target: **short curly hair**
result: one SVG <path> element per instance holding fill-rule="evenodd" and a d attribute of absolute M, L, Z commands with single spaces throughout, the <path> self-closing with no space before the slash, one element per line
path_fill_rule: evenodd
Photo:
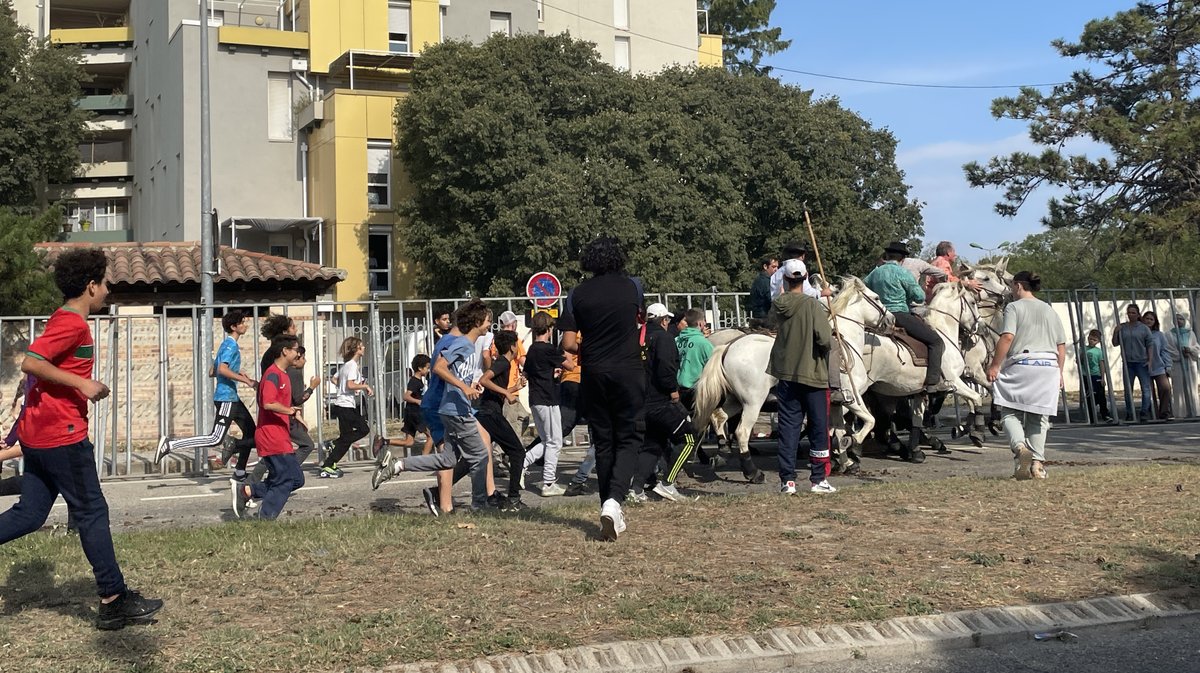
<path fill-rule="evenodd" d="M 583 270 L 594 275 L 600 275 L 617 272 L 624 272 L 627 261 L 627 257 L 619 241 L 614 237 L 599 237 L 587 245 L 581 253 L 580 263 Z"/>
<path fill-rule="evenodd" d="M 286 315 L 276 314 L 271 314 L 264 320 L 259 332 L 265 339 L 273 341 L 277 336 L 284 335 L 291 327 L 293 323 L 293 319 Z"/>
<path fill-rule="evenodd" d="M 108 261 L 104 251 L 95 247 L 85 249 L 69 250 L 58 257 L 55 263 L 54 279 L 57 286 L 67 300 L 74 299 L 82 296 L 91 282 L 104 282 Z"/>
<path fill-rule="evenodd" d="M 458 308 L 454 315 L 454 322 L 460 332 L 464 334 L 481 325 L 485 322 L 490 319 L 492 312 L 483 301 L 478 298 L 475 298 Z"/>

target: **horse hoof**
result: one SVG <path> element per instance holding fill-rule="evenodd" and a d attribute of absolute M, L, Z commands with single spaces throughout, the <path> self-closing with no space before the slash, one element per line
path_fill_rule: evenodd
<path fill-rule="evenodd" d="M 751 484 L 760 484 L 764 483 L 765 479 L 765 474 L 760 470 L 752 475 L 745 475 L 747 480 Z"/>
<path fill-rule="evenodd" d="M 982 434 L 974 432 L 970 434 L 970 439 L 973 445 L 978 448 L 982 448 L 984 445 L 984 438 Z"/>
<path fill-rule="evenodd" d="M 913 451 L 911 455 L 904 459 L 910 463 L 919 464 L 925 462 L 926 458 L 925 454 L 922 449 L 918 449 Z"/>
<path fill-rule="evenodd" d="M 957 425 L 951 428 L 951 435 L 952 439 L 959 439 L 963 435 L 965 430 L 964 426 L 961 425 Z"/>
<path fill-rule="evenodd" d="M 857 474 L 861 469 L 861 464 L 858 462 L 854 462 L 849 465 L 843 469 L 843 474 L 848 476 Z"/>
<path fill-rule="evenodd" d="M 988 429 L 993 436 L 999 436 L 1000 432 L 1000 429 L 998 425 L 994 423 L 988 424 Z"/>
<path fill-rule="evenodd" d="M 852 437 L 848 435 L 845 435 L 839 438 L 839 446 L 841 450 L 845 451 L 849 451 L 854 445 L 854 441 Z"/>

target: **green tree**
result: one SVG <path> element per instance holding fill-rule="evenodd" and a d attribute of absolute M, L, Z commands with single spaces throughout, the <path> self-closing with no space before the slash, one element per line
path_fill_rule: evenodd
<path fill-rule="evenodd" d="M 1009 258 L 1008 268 L 1011 272 L 1026 269 L 1038 272 L 1042 276 L 1044 289 L 1075 289 L 1087 287 L 1111 288 L 1196 286 L 1200 281 L 1200 268 L 1194 262 L 1200 255 L 1200 245 L 1193 240 L 1171 243 L 1156 243 L 1149 241 L 1123 241 L 1118 232 L 1110 228 L 1096 232 L 1074 227 L 1053 229 L 1032 235 L 1005 250 Z"/>
<path fill-rule="evenodd" d="M 763 57 L 784 51 L 791 45 L 791 40 L 781 39 L 782 31 L 780 27 L 769 27 L 770 17 L 776 6 L 776 0 L 700 0 L 700 9 L 707 11 L 707 27 L 701 16 L 701 30 L 707 29 L 711 34 L 721 34 L 723 39 L 723 61 L 727 68 L 739 74 L 769 74 L 772 68 L 760 64 Z"/>
<path fill-rule="evenodd" d="M 1087 23 L 1078 42 L 1056 41 L 1052 44 L 1063 58 L 1081 57 L 1099 64 L 1097 73 L 1083 68 L 1047 93 L 1028 87 L 1015 96 L 993 100 L 992 111 L 996 117 L 1028 121 L 1030 139 L 1047 149 L 1038 155 L 1022 152 L 991 159 L 986 167 L 971 162 L 964 167 L 968 181 L 975 187 L 1002 187 L 1005 191 L 1003 200 L 995 205 L 998 213 L 1011 216 L 1017 212 L 1040 186 L 1052 186 L 1067 191 L 1063 197 L 1050 199 L 1043 222 L 1050 227 L 1081 227 L 1097 232 L 1110 228 L 1144 239 L 1161 242 L 1197 235 L 1200 221 L 1200 158 L 1195 149 L 1200 130 L 1198 47 L 1200 43 L 1200 11 L 1195 0 L 1168 0 L 1161 2 L 1142 2 L 1132 9 Z M 1075 140 L 1090 140 L 1104 146 L 1100 157 L 1067 154 L 1066 145 Z"/>
<path fill-rule="evenodd" d="M 399 154 L 413 186 L 413 195 L 400 207 L 407 220 L 399 233 L 416 269 L 420 292 L 456 297 L 467 290 L 497 296 L 521 293 L 530 274 L 546 268 L 571 285 L 580 278 L 577 250 L 600 233 L 618 235 L 630 252 L 630 270 L 656 291 L 742 288 L 752 280 L 757 256 L 778 250 L 786 239 L 807 238 L 803 216 L 805 201 L 809 204 L 831 274 L 858 271 L 884 241 L 920 232 L 920 215 L 894 162 L 895 139 L 829 100 L 813 101 L 809 93 L 764 77 L 739 77 L 721 69 L 670 69 L 654 77 L 629 77 L 600 62 L 592 47 L 564 36 L 493 38 L 479 47 L 453 41 L 430 48 L 415 67 L 413 93 L 398 106 Z"/>
<path fill-rule="evenodd" d="M 0 296 L 0 314 L 30 314 L 48 312 L 61 300 L 32 245 L 52 239 L 60 229 L 61 209 L 50 205 L 57 199 L 50 185 L 70 182 L 79 164 L 79 143 L 84 139 L 87 114 L 75 105 L 87 76 L 79 64 L 77 49 L 53 47 L 34 38 L 30 31 L 16 23 L 11 0 L 0 0 L 0 89 L 0 285 L 6 289 Z"/>

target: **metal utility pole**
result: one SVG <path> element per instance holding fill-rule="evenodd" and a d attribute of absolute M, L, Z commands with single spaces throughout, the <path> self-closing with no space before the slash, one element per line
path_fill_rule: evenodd
<path fill-rule="evenodd" d="M 214 295 L 215 256 L 212 214 L 209 61 L 209 0 L 204 0 L 200 4 L 200 101 L 201 217 L 200 222 L 201 242 L 201 306 L 200 343 L 198 347 L 202 358 L 211 357 L 213 347 Z M 212 400 L 213 392 L 203 371 L 197 371 L 195 376 L 201 399 L 201 413 L 196 425 L 197 433 L 212 425 L 214 410 Z M 194 464 L 198 472 L 207 473 L 207 447 L 196 448 Z"/>

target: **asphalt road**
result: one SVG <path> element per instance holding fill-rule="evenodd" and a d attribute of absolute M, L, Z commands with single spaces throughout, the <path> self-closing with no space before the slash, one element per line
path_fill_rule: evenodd
<path fill-rule="evenodd" d="M 1200 462 L 1200 422 L 1112 427 L 1063 427 L 1052 430 L 1048 442 L 1049 478 L 1061 471 L 1141 461 Z M 212 525 L 232 519 L 227 470 L 205 478 L 139 479 L 105 482 L 114 530 Z M 373 492 L 369 483 L 371 466 L 348 467 L 345 478 L 335 480 L 317 479 L 311 469 L 307 471 L 307 485 L 289 500 L 285 518 L 356 516 L 393 512 L 425 513 L 419 490 L 433 483 L 432 476 L 404 474 Z M 965 439 L 951 445 L 952 451 L 944 456 L 929 451 L 927 461 L 919 465 L 871 454 L 866 455 L 861 473 L 853 477 L 835 476 L 830 481 L 839 488 L 852 488 L 866 483 L 937 479 L 963 475 L 1004 477 L 1011 473 L 1011 456 L 1002 437 L 988 437 L 989 445 L 981 449 L 967 445 Z M 735 463 L 729 464 L 722 458 L 714 470 L 691 463 L 679 481 L 680 492 L 695 497 L 717 494 L 773 493 L 778 490 L 773 440 L 755 441 L 758 452 L 754 460 L 767 474 L 766 484 L 747 485 Z M 566 448 L 559 463 L 559 482 L 565 484 L 585 454 L 583 447 Z M 531 506 L 579 499 L 599 505 L 594 496 L 575 498 L 543 498 L 531 491 L 523 499 Z M 65 505 L 60 501 L 51 515 L 50 524 L 65 524 Z M 456 487 L 457 503 L 468 504 L 469 484 L 465 480 Z M 0 497 L 0 511 L 16 502 L 14 497 Z"/>
<path fill-rule="evenodd" d="M 1044 642 L 1028 641 L 998 647 L 960 650 L 933 655 L 882 659 L 867 659 L 786 669 L 777 673 L 958 673 L 966 671 L 973 673 L 1200 673 L 1200 626 L 1194 622 L 1185 625 L 1137 630 L 1116 635 L 1109 633 L 1084 634 L 1077 640 L 1070 642 L 1048 641 Z"/>

